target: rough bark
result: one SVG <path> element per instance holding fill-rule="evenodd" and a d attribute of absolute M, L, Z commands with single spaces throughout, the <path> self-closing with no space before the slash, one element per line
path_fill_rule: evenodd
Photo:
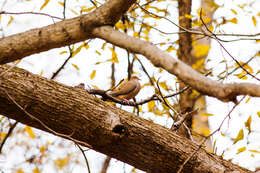
<path fill-rule="evenodd" d="M 20 59 L 26 56 L 56 48 L 68 45 L 82 41 L 91 38 L 90 31 L 94 28 L 98 26 L 109 25 L 114 25 L 121 17 L 130 7 L 136 0 L 110 0 L 95 10 L 94 12 L 71 19 L 65 20 L 45 27 L 29 30 L 29 31 L 17 34 L 4 38 L 0 39 L 1 44 L 0 45 L 0 64 L 4 64 L 15 60 Z"/>
<path fill-rule="evenodd" d="M 33 74 L 18 68 L 11 68 L 8 65 L 0 66 L 0 113 L 8 117 L 28 125 L 46 131 L 50 131 L 45 128 L 42 123 L 50 129 L 54 130 L 59 133 L 66 134 L 65 138 L 73 139 L 88 147 L 122 161 L 148 172 L 176 172 L 186 159 L 190 157 L 194 151 L 198 150 L 198 146 L 191 141 L 177 135 L 165 128 L 150 121 L 141 118 L 131 113 L 124 111 L 104 102 L 99 99 L 88 94 L 84 89 L 69 87 Z M 183 168 L 183 172 L 232 172 L 236 171 L 241 172 L 251 172 L 218 157 L 208 153 L 203 149 L 199 149 Z"/>
<path fill-rule="evenodd" d="M 179 59 L 188 65 L 192 66 L 193 57 L 191 56 L 192 44 L 191 34 L 188 32 L 184 32 L 186 33 L 180 33 L 179 36 L 179 48 L 177 54 Z M 185 15 L 189 15 L 191 11 L 192 1 L 190 0 L 179 0 L 178 2 L 179 16 L 179 25 L 183 28 L 190 29 L 191 27 L 191 19 L 186 17 L 185 16 Z M 195 100 L 191 97 L 192 91 L 193 90 L 188 90 L 180 94 L 180 98 L 179 102 L 180 108 L 180 112 L 183 114 L 193 111 L 194 107 Z M 188 138 L 190 137 L 189 134 L 184 126 L 182 126 L 178 129 L 177 133 Z M 181 90 L 187 86 L 184 82 L 180 81 L 179 89 Z M 192 116 L 190 119 L 186 120 L 185 125 L 186 123 L 188 128 L 191 128 L 191 122 Z"/>

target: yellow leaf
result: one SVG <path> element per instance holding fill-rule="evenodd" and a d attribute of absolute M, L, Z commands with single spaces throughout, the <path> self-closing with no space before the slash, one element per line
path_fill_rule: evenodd
<path fill-rule="evenodd" d="M 145 39 L 145 40 L 149 41 L 149 37 L 147 36 L 144 36 L 140 37 Z"/>
<path fill-rule="evenodd" d="M 96 8 L 97 7 L 93 6 L 92 7 L 85 9 L 87 8 L 84 8 L 80 11 L 85 12 L 89 12 Z"/>
<path fill-rule="evenodd" d="M 260 111 L 258 111 L 257 114 L 260 119 Z"/>
<path fill-rule="evenodd" d="M 2 141 L 5 137 L 7 134 L 8 133 L 1 132 L 0 135 L 0 140 Z"/>
<path fill-rule="evenodd" d="M 208 117 L 209 116 L 213 116 L 215 114 L 205 113 L 200 113 L 200 116 L 204 116 Z"/>
<path fill-rule="evenodd" d="M 42 69 L 39 75 L 42 76 L 43 76 L 43 71 Z"/>
<path fill-rule="evenodd" d="M 58 3 L 62 6 L 64 6 L 64 3 L 59 1 Z"/>
<path fill-rule="evenodd" d="M 132 168 L 131 173 L 136 173 L 136 168 Z"/>
<path fill-rule="evenodd" d="M 163 42 L 158 45 L 162 46 L 166 44 L 167 43 Z"/>
<path fill-rule="evenodd" d="M 196 45 L 194 46 L 195 54 L 194 53 L 195 57 L 199 57 L 207 55 L 209 51 L 210 47 L 209 45 L 205 45 L 201 44 L 202 45 Z"/>
<path fill-rule="evenodd" d="M 123 30 L 123 32 L 126 28 L 124 24 L 120 21 L 118 21 L 115 25 L 116 28 L 119 29 Z"/>
<path fill-rule="evenodd" d="M 86 44 L 84 46 L 86 50 L 90 47 L 88 46 L 90 45 Z"/>
<path fill-rule="evenodd" d="M 231 9 L 232 12 L 237 15 L 237 12 L 233 9 Z"/>
<path fill-rule="evenodd" d="M 27 126 L 25 126 L 25 131 L 28 133 L 31 138 L 35 138 L 35 136 L 33 130 L 32 131 L 31 127 Z"/>
<path fill-rule="evenodd" d="M 150 101 L 150 103 L 149 101 L 147 105 L 148 107 L 148 111 L 150 112 L 154 109 L 155 105 L 155 102 L 154 101 Z"/>
<path fill-rule="evenodd" d="M 258 16 L 260 17 L 260 12 L 258 12 L 257 15 Z"/>
<path fill-rule="evenodd" d="M 156 109 L 152 111 L 154 114 L 161 116 L 163 115 L 163 111 L 159 110 L 160 109 Z"/>
<path fill-rule="evenodd" d="M 134 32 L 133 35 L 135 37 L 140 37 L 139 33 L 138 32 Z"/>
<path fill-rule="evenodd" d="M 59 53 L 61 54 L 59 55 L 65 54 L 63 53 L 67 53 L 67 51 L 63 51 Z"/>
<path fill-rule="evenodd" d="M 244 80 L 248 79 L 244 72 L 237 74 L 234 75 L 236 76 L 240 79 Z"/>
<path fill-rule="evenodd" d="M 200 69 L 204 64 L 205 60 L 205 58 L 204 58 L 197 60 L 193 65 L 192 63 L 192 68 L 196 69 Z"/>
<path fill-rule="evenodd" d="M 10 20 L 9 20 L 7 25 L 10 25 L 13 20 L 14 20 L 13 16 L 10 16 Z"/>
<path fill-rule="evenodd" d="M 37 167 L 33 169 L 33 173 L 40 173 L 40 171 Z"/>
<path fill-rule="evenodd" d="M 98 89 L 99 89 L 99 87 L 95 85 L 92 85 L 93 88 Z"/>
<path fill-rule="evenodd" d="M 169 52 L 173 51 L 171 50 L 176 50 L 171 44 L 167 49 L 166 51 Z"/>
<path fill-rule="evenodd" d="M 260 155 L 260 151 L 256 150 L 253 150 L 252 149 L 248 150 L 248 151 L 256 153 L 259 153 Z"/>
<path fill-rule="evenodd" d="M 93 70 L 90 76 L 91 79 L 95 79 L 94 78 L 96 74 L 96 70 Z"/>
<path fill-rule="evenodd" d="M 45 0 L 44 4 L 40 7 L 40 11 L 41 10 L 48 4 L 50 0 Z"/>
<path fill-rule="evenodd" d="M 107 60 L 109 61 L 113 61 L 111 62 L 118 63 L 119 62 L 117 56 L 117 55 L 114 49 L 110 47 L 108 48 L 111 50 L 112 54 L 112 59 Z"/>
<path fill-rule="evenodd" d="M 189 14 L 185 14 L 184 17 L 190 19 L 194 18 L 193 17 L 193 15 Z"/>
<path fill-rule="evenodd" d="M 78 12 L 74 11 L 76 10 L 70 9 L 75 15 L 78 15 Z"/>
<path fill-rule="evenodd" d="M 43 154 L 45 150 L 45 145 L 42 145 L 40 148 L 40 152 Z"/>
<path fill-rule="evenodd" d="M 15 172 L 18 173 L 23 173 L 25 172 L 21 169 L 19 169 Z"/>
<path fill-rule="evenodd" d="M 199 134 L 201 134 L 205 136 L 208 136 L 210 133 L 210 129 L 207 127 L 203 127 L 202 125 L 199 129 Z"/>
<path fill-rule="evenodd" d="M 145 35 L 149 35 L 150 29 L 152 28 L 148 27 L 147 28 L 147 29 L 142 31 Z"/>
<path fill-rule="evenodd" d="M 193 89 L 191 95 L 190 93 L 190 98 L 195 98 L 199 96 L 200 94 L 198 91 L 194 90 Z"/>
<path fill-rule="evenodd" d="M 101 49 L 104 50 L 107 43 L 108 42 L 104 42 L 102 45 Z"/>
<path fill-rule="evenodd" d="M 159 86 L 166 90 L 169 90 L 169 88 L 166 83 L 167 82 L 159 82 Z"/>
<path fill-rule="evenodd" d="M 256 27 L 257 23 L 257 21 L 255 17 L 253 16 L 252 15 L 252 20 L 255 27 Z"/>
<path fill-rule="evenodd" d="M 77 65 L 72 63 L 72 66 L 78 70 L 79 70 L 79 67 Z"/>
<path fill-rule="evenodd" d="M 96 50 L 95 52 L 99 55 L 101 55 L 101 53 L 100 52 Z"/>
<path fill-rule="evenodd" d="M 213 148 L 212 146 L 213 149 L 214 154 L 215 153 L 216 145 L 216 138 L 213 143 Z"/>
<path fill-rule="evenodd" d="M 246 149 L 246 147 L 242 147 L 238 149 L 237 154 L 238 154 L 245 151 Z"/>
<path fill-rule="evenodd" d="M 245 123 L 245 126 L 248 130 L 250 134 L 251 131 L 251 123 L 252 119 L 250 115 L 249 117 Z"/>
<path fill-rule="evenodd" d="M 244 102 L 247 103 L 251 100 L 251 97 L 247 97 L 249 98 Z"/>
<path fill-rule="evenodd" d="M 70 157 L 66 157 L 62 159 L 58 159 L 54 160 L 54 164 L 57 169 L 60 170 L 65 166 L 68 164 L 69 158 Z"/>
<path fill-rule="evenodd" d="M 85 43 L 84 43 L 78 47 L 74 52 L 73 50 L 72 57 L 73 57 L 81 51 L 81 50 L 85 45 Z"/>
<path fill-rule="evenodd" d="M 234 144 L 243 139 L 244 138 L 244 134 L 243 129 L 241 129 L 238 134 L 236 138 L 231 140 L 235 141 L 232 143 Z"/>
<path fill-rule="evenodd" d="M 235 24 L 237 24 L 237 20 L 238 19 L 234 18 L 227 21 Z"/>

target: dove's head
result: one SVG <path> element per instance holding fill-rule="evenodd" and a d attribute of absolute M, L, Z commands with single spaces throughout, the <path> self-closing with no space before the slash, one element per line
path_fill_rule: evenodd
<path fill-rule="evenodd" d="M 132 76 L 131 76 L 130 80 L 140 80 L 138 76 L 134 75 Z"/>

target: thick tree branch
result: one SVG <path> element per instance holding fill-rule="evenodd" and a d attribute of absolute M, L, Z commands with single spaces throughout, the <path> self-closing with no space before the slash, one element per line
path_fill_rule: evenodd
<path fill-rule="evenodd" d="M 95 150 L 127 163 L 147 172 L 176 172 L 182 164 L 194 151 L 199 150 L 183 168 L 183 172 L 231 172 L 236 171 L 241 172 L 251 172 L 211 154 L 207 153 L 204 149 L 198 149 L 198 146 L 189 140 L 178 136 L 169 130 L 161 126 L 119 109 L 112 105 L 106 103 L 101 100 L 90 95 L 84 90 L 85 89 L 69 87 L 56 82 L 30 73 L 24 70 L 17 68 L 10 69 L 9 65 L 0 66 L 0 84 L 0 113 L 8 117 L 16 120 L 33 127 L 48 131 L 44 126 L 35 119 L 31 119 L 24 111 L 25 110 L 36 118 L 43 122 L 51 129 L 59 133 L 68 134 L 72 133 L 69 137 L 89 146 L 89 145 Z M 11 100 L 9 96 L 15 99 L 17 105 Z M 19 109 L 17 104 L 24 108 L 24 110 Z M 6 93 L 10 93 L 8 97 Z"/>
<path fill-rule="evenodd" d="M 154 45 L 148 42 L 129 36 L 126 34 L 118 31 L 109 26 L 103 26 L 94 29 L 92 34 L 96 37 L 101 38 L 113 44 L 126 49 L 134 53 L 142 54 L 143 55 L 152 62 L 154 66 L 162 68 L 166 70 L 170 73 L 175 75 L 181 80 L 203 94 L 217 98 L 223 101 L 236 101 L 236 96 L 241 95 L 248 95 L 258 97 L 260 97 L 260 85 L 255 84 L 251 83 L 232 83 L 226 84 L 216 81 L 210 79 L 201 74 L 190 67 L 181 61 L 178 60 L 169 55 L 166 51 L 162 51 Z"/>
<path fill-rule="evenodd" d="M 29 30 L 29 31 L 17 34 L 4 38 L 0 39 L 0 64 L 4 64 L 24 57 L 32 54 L 37 53 L 64 46 L 83 41 L 92 37 L 90 31 L 94 28 L 98 26 L 107 25 L 114 25 L 120 18 L 129 8 L 136 0 L 109 0 L 103 5 L 96 9 L 94 12 L 71 19 L 65 20 L 45 27 Z"/>

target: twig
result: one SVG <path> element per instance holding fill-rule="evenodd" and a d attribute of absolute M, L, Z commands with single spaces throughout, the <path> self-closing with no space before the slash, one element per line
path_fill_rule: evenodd
<path fill-rule="evenodd" d="M 59 19 L 60 20 L 65 20 L 62 18 L 50 15 L 45 13 L 35 12 L 12 12 L 0 11 L 0 15 L 3 14 L 19 15 L 27 14 L 31 14 L 40 15 L 47 16 L 51 18 Z"/>
<path fill-rule="evenodd" d="M 220 130 L 223 124 L 227 117 L 228 118 L 229 116 L 229 119 L 232 112 L 233 112 L 235 108 L 239 105 L 246 96 L 243 96 L 243 98 L 235 104 L 226 116 L 222 121 L 219 127 L 217 128 L 219 129 L 217 129 L 210 134 L 204 138 L 204 140 L 200 143 L 199 147 L 195 150 L 193 152 L 183 163 L 180 167 L 178 171 L 177 172 L 177 173 L 181 173 L 182 170 L 187 163 L 199 150 L 202 146 L 207 140 L 209 138 L 213 135 L 218 131 Z"/>
<path fill-rule="evenodd" d="M 102 169 L 100 173 L 106 173 L 109 166 L 110 160 L 111 162 L 111 157 L 109 156 L 107 156 L 103 164 Z"/>
<path fill-rule="evenodd" d="M 111 85 L 113 86 L 109 89 L 105 91 L 105 92 L 113 90 L 119 86 L 124 80 L 125 79 L 121 79 L 117 85 Z"/>
<path fill-rule="evenodd" d="M 200 15 L 200 19 L 207 30 L 208 32 L 212 34 L 212 35 L 219 44 L 230 57 L 236 62 L 238 66 L 242 69 L 249 75 L 255 79 L 259 81 L 260 81 L 260 79 L 253 75 L 244 68 L 227 50 L 221 43 L 219 40 L 221 40 L 211 31 L 210 30 L 205 23 L 202 17 L 202 10 L 201 8 Z"/>
<path fill-rule="evenodd" d="M 160 99 L 162 103 L 163 103 L 170 109 L 174 112 L 177 113 L 177 111 L 175 111 L 175 110 L 172 106 L 168 104 L 163 95 L 160 88 L 159 83 L 160 78 L 159 78 L 156 83 L 159 93 L 161 97 L 161 99 Z M 174 120 L 174 118 L 170 113 L 171 118 Z"/>
<path fill-rule="evenodd" d="M 82 148 L 79 144 L 75 142 L 75 144 L 80 150 L 83 155 L 88 169 L 88 173 L 91 173 L 89 163 L 87 158 L 85 154 L 83 149 Z"/>
<path fill-rule="evenodd" d="M 144 72 L 149 79 L 150 83 L 154 86 L 154 81 L 153 83 L 152 79 L 146 69 L 141 61 L 137 56 L 136 58 L 137 60 L 141 66 Z"/>
<path fill-rule="evenodd" d="M 16 123 L 11 124 L 10 128 L 9 128 L 8 132 L 4 138 L 0 146 L 0 155 L 2 153 L 2 149 L 5 143 L 8 138 L 12 133 L 14 129 L 18 123 L 18 121 L 14 122 Z"/>
<path fill-rule="evenodd" d="M 194 109 L 196 110 L 193 110 L 190 112 L 185 113 L 184 115 L 180 116 L 180 120 L 178 120 L 178 121 L 173 123 L 172 127 L 170 129 L 174 131 L 178 130 L 179 127 L 189 118 L 196 112 L 198 111 L 198 109 Z"/>

